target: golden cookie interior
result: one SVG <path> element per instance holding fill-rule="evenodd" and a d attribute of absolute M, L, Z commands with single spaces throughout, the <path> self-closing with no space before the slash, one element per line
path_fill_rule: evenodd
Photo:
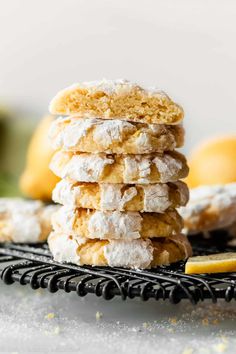
<path fill-rule="evenodd" d="M 53 99 L 50 104 L 50 112 L 53 114 L 71 115 L 76 114 L 85 118 L 91 118 L 98 117 L 102 119 L 123 119 L 129 121 L 142 122 L 150 124 L 176 124 L 182 121 L 184 114 L 182 107 L 174 102 L 162 91 L 155 89 L 146 89 L 139 86 L 126 80 L 103 80 L 95 82 L 87 82 L 75 84 L 59 92 Z"/>

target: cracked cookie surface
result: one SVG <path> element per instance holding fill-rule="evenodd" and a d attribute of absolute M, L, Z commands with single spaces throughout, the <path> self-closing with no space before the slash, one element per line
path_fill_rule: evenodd
<path fill-rule="evenodd" d="M 188 173 L 188 167 L 184 155 L 174 151 L 162 154 L 128 155 L 112 155 L 102 154 L 76 153 L 61 151 L 57 151 L 53 157 L 50 166 L 51 170 L 59 177 L 69 179 L 76 182 L 89 182 L 112 183 L 142 184 L 175 182 L 182 178 L 186 177 Z"/>
<path fill-rule="evenodd" d="M 170 151 L 182 146 L 184 142 L 184 128 L 180 125 L 175 126 L 151 124 L 135 123 L 119 120 L 86 119 L 82 118 L 67 117 L 56 119 L 52 124 L 50 129 L 49 136 L 52 146 L 55 150 L 60 149 L 67 151 L 83 152 L 98 153 L 102 152 L 106 153 L 127 154 L 144 154 L 158 152 Z"/>
<path fill-rule="evenodd" d="M 115 267 L 121 267 L 138 269 L 142 269 L 166 265 L 185 259 L 192 255 L 192 251 L 191 246 L 186 236 L 179 234 L 169 238 L 149 239 L 145 240 L 139 239 L 130 241 L 118 240 L 90 240 L 74 236 L 52 232 L 48 239 L 49 247 L 53 255 L 55 261 L 73 263 L 79 265 L 108 266 Z"/>
<path fill-rule="evenodd" d="M 186 205 L 189 194 L 187 185 L 184 182 L 180 181 L 164 184 L 152 184 L 148 185 L 136 184 L 131 185 L 119 184 L 111 184 L 85 183 L 81 182 L 73 183 L 68 180 L 64 179 L 58 183 L 53 191 L 52 198 L 56 203 L 67 205 L 78 208 L 102 210 L 134 211 L 155 212 L 162 213 L 169 209 L 171 209 Z"/>
<path fill-rule="evenodd" d="M 183 226 L 182 219 L 176 210 L 167 211 L 163 214 L 157 213 L 122 212 L 116 211 L 104 211 L 85 209 L 76 209 L 66 206 L 62 206 L 52 217 L 52 224 L 54 230 L 60 233 L 65 233 L 71 235 L 79 235 L 82 237 L 94 239 L 132 239 L 143 238 L 166 237 L 179 233 Z"/>

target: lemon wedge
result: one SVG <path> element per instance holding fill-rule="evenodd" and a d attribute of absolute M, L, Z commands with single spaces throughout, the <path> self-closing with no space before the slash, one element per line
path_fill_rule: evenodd
<path fill-rule="evenodd" d="M 236 252 L 232 252 L 227 253 L 221 253 L 208 255 L 204 256 L 200 256 L 190 257 L 187 262 L 185 266 L 185 273 L 188 274 L 214 273 L 235 272 L 236 272 Z"/>

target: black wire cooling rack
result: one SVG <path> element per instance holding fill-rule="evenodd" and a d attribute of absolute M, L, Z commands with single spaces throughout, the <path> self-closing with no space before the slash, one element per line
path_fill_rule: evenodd
<path fill-rule="evenodd" d="M 77 266 L 69 264 L 61 264 L 53 261 L 49 250 L 46 244 L 38 245 L 2 244 L 0 247 L 0 271 L 1 279 L 7 284 L 12 284 L 17 281 L 22 285 L 29 284 L 33 289 L 46 288 L 51 292 L 55 292 L 61 289 L 67 292 L 75 291 L 80 297 L 90 293 L 100 296 L 107 300 L 111 299 L 115 296 L 120 296 L 123 300 L 127 298 L 140 298 L 145 301 L 151 298 L 158 300 L 168 300 L 175 305 L 183 299 L 189 299 L 193 305 L 208 298 L 215 302 L 219 299 L 224 299 L 228 302 L 236 298 L 236 273 L 201 275 L 188 275 L 184 274 L 184 262 L 180 262 L 167 267 L 160 267 L 154 270 L 137 271 L 120 268 Z M 195 255 L 228 251 L 236 251 L 236 247 L 231 247 L 227 246 L 227 237 L 226 233 L 222 231 L 211 233 L 209 240 L 200 235 L 191 237 L 192 242 Z"/>

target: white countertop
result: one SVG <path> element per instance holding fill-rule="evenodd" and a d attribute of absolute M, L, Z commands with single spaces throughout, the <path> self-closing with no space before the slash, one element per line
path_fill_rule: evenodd
<path fill-rule="evenodd" d="M 89 295 L 81 299 L 74 293 L 67 294 L 62 291 L 52 294 L 45 290 L 33 290 L 28 286 L 22 286 L 15 284 L 7 286 L 0 281 L 0 353 L 6 353 L 49 352 L 103 353 L 109 350 L 115 353 L 160 353 L 164 354 L 179 353 L 189 354 L 200 353 L 204 354 L 213 353 L 235 353 L 236 331 L 235 327 L 236 311 L 235 301 L 228 304 L 221 302 L 215 305 L 210 302 L 202 303 L 196 306 L 191 305 L 188 301 L 183 301 L 177 305 L 171 305 L 168 301 L 163 302 L 132 300 L 123 301 L 118 298 L 108 301 Z M 96 318 L 96 312 L 100 312 L 100 319 Z"/>

